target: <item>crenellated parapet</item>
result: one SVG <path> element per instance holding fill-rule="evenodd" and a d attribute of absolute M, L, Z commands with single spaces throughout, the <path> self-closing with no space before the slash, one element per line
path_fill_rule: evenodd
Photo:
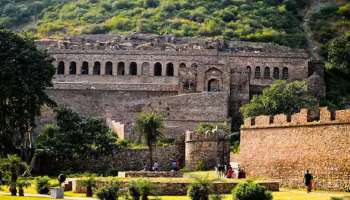
<path fill-rule="evenodd" d="M 308 109 L 301 109 L 300 112 L 294 114 L 290 116 L 284 114 L 280 114 L 272 116 L 265 116 L 249 117 L 244 120 L 244 125 L 242 125 L 242 129 L 257 128 L 282 127 L 285 126 L 306 126 L 310 125 L 331 124 L 335 124 L 350 123 L 350 109 L 333 111 L 325 107 L 321 107 L 317 112 L 313 112 Z"/>

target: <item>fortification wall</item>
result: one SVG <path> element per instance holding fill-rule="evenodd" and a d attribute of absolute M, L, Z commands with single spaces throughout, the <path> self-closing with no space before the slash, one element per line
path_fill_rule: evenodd
<path fill-rule="evenodd" d="M 226 122 L 228 118 L 229 98 L 228 93 L 224 92 L 201 92 L 203 93 L 182 94 L 182 95 L 154 98 L 147 105 L 141 109 L 145 112 L 154 111 L 163 115 L 165 119 L 165 124 L 167 129 L 165 135 L 174 137 L 174 132 L 177 132 L 177 139 L 184 139 L 183 134 L 188 130 L 192 130 L 198 123 L 205 122 Z"/>
<path fill-rule="evenodd" d="M 289 117 L 283 114 L 274 116 L 262 116 L 246 119 L 241 131 L 240 161 L 243 167 L 250 176 L 266 177 L 280 180 L 283 186 L 294 187 L 303 187 L 303 171 L 309 169 L 315 178 L 315 187 L 318 189 L 343 190 L 350 185 L 350 110 L 342 110 L 334 112 L 330 112 L 327 108 L 321 108 L 319 115 L 304 109 L 300 112 Z"/>
<path fill-rule="evenodd" d="M 178 92 L 158 91 L 124 91 L 106 90 L 88 89 L 90 90 L 82 89 L 48 89 L 47 92 L 50 97 L 61 106 L 67 107 L 84 116 L 91 116 L 106 119 L 108 118 L 125 125 L 124 129 L 125 131 L 124 139 L 134 140 L 138 138 L 133 130 L 132 125 L 137 114 L 142 111 L 142 107 L 148 103 L 153 98 L 164 96 L 176 95 Z"/>

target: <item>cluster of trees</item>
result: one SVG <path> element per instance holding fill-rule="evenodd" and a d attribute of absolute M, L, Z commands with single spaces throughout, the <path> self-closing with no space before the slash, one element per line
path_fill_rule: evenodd
<path fill-rule="evenodd" d="M 7 27 L 29 24 L 29 19 L 36 18 L 38 23 L 35 31 L 41 36 L 52 36 L 66 34 L 93 33 L 128 33 L 133 32 L 163 34 L 173 34 L 179 36 L 196 36 L 219 37 L 252 41 L 271 42 L 298 47 L 304 46 L 305 38 L 301 26 L 301 18 L 298 14 L 298 10 L 304 7 L 305 3 L 300 0 L 287 0 L 283 1 L 267 0 L 224 0 L 214 1 L 200 0 L 196 1 L 186 0 L 136 0 L 132 1 L 124 0 L 84 0 L 70 1 L 56 0 L 34 1 L 24 1 L 7 0 L 0 7 L 5 13 L 0 16 L 0 24 Z M 17 9 L 17 12 L 12 12 L 11 9 Z M 12 15 L 4 14 L 11 11 Z M 6 24 L 5 21 L 12 21 Z"/>
<path fill-rule="evenodd" d="M 311 18 L 309 23 L 315 40 L 321 44 L 321 48 L 320 53 L 326 62 L 326 80 L 327 92 L 326 103 L 331 105 L 336 108 L 341 109 L 349 106 L 350 98 L 350 82 L 349 78 L 350 72 L 350 55 L 349 51 L 350 45 L 350 3 L 346 2 L 338 3 L 339 4 L 331 3 L 327 4 L 321 7 L 320 11 L 314 14 Z"/>

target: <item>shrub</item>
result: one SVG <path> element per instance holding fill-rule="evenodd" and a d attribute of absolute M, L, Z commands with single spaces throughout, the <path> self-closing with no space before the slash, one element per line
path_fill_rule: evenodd
<path fill-rule="evenodd" d="M 148 196 L 152 194 L 154 190 L 154 186 L 150 181 L 143 179 L 139 179 L 135 181 L 132 181 L 130 185 L 129 186 L 129 191 L 131 196 L 135 199 L 139 199 L 141 195 L 141 199 L 144 200 L 148 200 Z"/>
<path fill-rule="evenodd" d="M 27 180 L 23 178 L 22 178 L 17 181 L 17 185 L 19 193 L 19 196 L 24 196 L 24 188 L 26 188 L 30 186 L 31 185 L 30 181 Z"/>
<path fill-rule="evenodd" d="M 188 196 L 192 199 L 190 200 L 207 200 L 209 199 L 210 189 L 211 185 L 212 187 L 212 182 L 215 180 L 211 180 L 207 177 L 192 177 L 194 180 L 190 185 L 187 192 Z M 218 197 L 218 195 L 215 195 L 211 198 L 213 198 Z"/>
<path fill-rule="evenodd" d="M 96 196 L 101 200 L 114 200 L 118 199 L 118 194 L 120 186 L 119 185 L 117 182 L 114 181 L 109 184 L 108 185 L 101 188 L 96 192 Z"/>
<path fill-rule="evenodd" d="M 258 184 L 252 181 L 247 181 L 237 185 L 232 191 L 233 197 L 234 200 L 272 200 L 272 196 L 270 192 L 267 191 L 265 187 L 261 186 Z"/>
<path fill-rule="evenodd" d="M 86 197 L 92 197 L 93 195 L 93 190 L 92 190 L 95 186 L 96 188 L 96 181 L 94 177 L 89 177 L 86 179 L 82 180 L 81 185 L 82 183 L 82 186 L 86 187 Z"/>
<path fill-rule="evenodd" d="M 36 180 L 36 191 L 40 194 L 47 194 L 49 193 L 50 183 L 49 184 L 50 178 L 48 176 L 44 176 L 42 177 L 38 177 L 34 180 Z"/>

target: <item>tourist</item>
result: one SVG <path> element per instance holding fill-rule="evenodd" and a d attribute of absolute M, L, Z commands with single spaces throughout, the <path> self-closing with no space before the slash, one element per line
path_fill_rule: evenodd
<path fill-rule="evenodd" d="M 176 160 L 172 160 L 171 163 L 171 167 L 172 171 L 178 171 L 177 163 Z"/>
<path fill-rule="evenodd" d="M 158 161 L 155 161 L 152 169 L 154 171 L 159 171 L 159 166 Z"/>
<path fill-rule="evenodd" d="M 219 178 L 226 176 L 225 175 L 225 168 L 224 164 L 223 164 L 219 162 L 218 163 L 218 164 L 216 168 Z"/>
<path fill-rule="evenodd" d="M 246 174 L 244 170 L 245 169 L 242 169 L 239 165 L 238 168 L 238 179 L 242 179 L 246 178 Z"/>
<path fill-rule="evenodd" d="M 226 178 L 233 178 L 234 174 L 233 170 L 230 164 L 227 165 Z"/>
<path fill-rule="evenodd" d="M 307 169 L 304 175 L 304 183 L 307 189 L 307 193 L 308 193 L 312 191 L 312 187 L 313 187 L 312 185 L 313 177 L 311 173 L 309 173 L 309 169 L 308 171 Z"/>

